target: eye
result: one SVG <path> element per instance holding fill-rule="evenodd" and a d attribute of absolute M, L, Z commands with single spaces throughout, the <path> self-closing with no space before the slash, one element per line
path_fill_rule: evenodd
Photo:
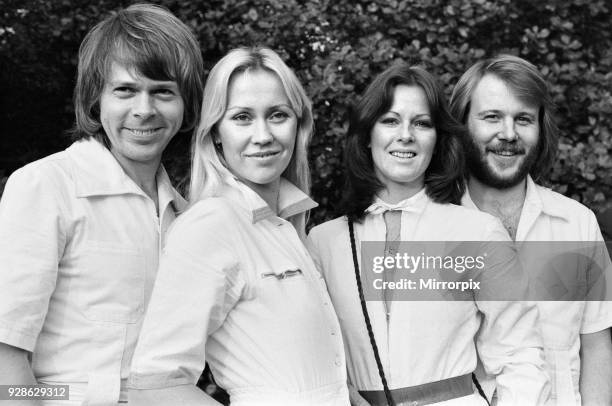
<path fill-rule="evenodd" d="M 528 116 L 519 116 L 518 118 L 517 116 L 516 122 L 521 125 L 529 125 L 533 123 L 534 121 L 532 117 Z"/>
<path fill-rule="evenodd" d="M 395 117 L 382 117 L 379 121 L 381 124 L 389 126 L 394 126 L 399 125 L 400 121 Z"/>
<path fill-rule="evenodd" d="M 244 112 L 240 112 L 232 116 L 231 119 L 238 122 L 243 123 L 245 123 L 251 120 L 251 116 L 248 113 Z"/>
<path fill-rule="evenodd" d="M 135 93 L 135 89 L 128 86 L 118 86 L 113 89 L 113 93 L 121 97 L 126 97 L 131 95 Z"/>
<path fill-rule="evenodd" d="M 275 111 L 269 116 L 269 120 L 273 122 L 274 123 L 280 123 L 284 122 L 288 117 L 289 119 L 289 114 L 283 111 L 278 110 L 280 111 Z"/>
<path fill-rule="evenodd" d="M 164 96 L 173 96 L 175 95 L 175 91 L 173 89 L 167 88 L 160 88 L 155 91 L 155 93 Z"/>
<path fill-rule="evenodd" d="M 430 129 L 434 127 L 432 122 L 429 120 L 416 120 L 413 124 L 416 128 Z"/>
<path fill-rule="evenodd" d="M 483 117 L 484 120 L 490 122 L 495 122 L 499 121 L 500 117 L 500 115 L 496 113 L 486 113 Z"/>

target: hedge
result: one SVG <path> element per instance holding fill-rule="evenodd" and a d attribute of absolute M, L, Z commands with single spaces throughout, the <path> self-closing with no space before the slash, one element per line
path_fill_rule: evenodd
<path fill-rule="evenodd" d="M 316 134 L 312 144 L 313 194 L 321 206 L 312 214 L 312 224 L 333 216 L 333 206 L 340 198 L 342 179 L 341 158 L 349 104 L 373 77 L 398 58 L 423 65 L 438 75 L 449 95 L 454 84 L 466 68 L 478 59 L 501 52 L 516 54 L 535 63 L 548 80 L 558 108 L 561 136 L 558 161 L 548 177 L 553 188 L 598 210 L 612 205 L 607 199 L 612 193 L 612 179 L 608 176 L 612 163 L 610 156 L 612 113 L 612 12 L 607 2 L 582 0 L 536 2 L 520 0 L 381 1 L 327 0 L 213 0 L 205 2 L 169 0 L 159 1 L 192 27 L 200 41 L 207 70 L 226 52 L 236 46 L 262 44 L 277 50 L 296 71 L 313 100 L 316 122 Z M 0 15 L 0 78 L 3 88 L 0 103 L 0 178 L 21 165 L 66 147 L 70 140 L 64 135 L 74 119 L 71 97 L 75 74 L 76 52 L 84 33 L 107 12 L 132 2 L 113 0 L 86 2 L 71 0 L 3 0 Z M 174 180 L 183 184 L 187 175 L 189 134 L 178 136 L 164 159 Z"/>
<path fill-rule="evenodd" d="M 238 46 L 260 44 L 276 49 L 299 76 L 313 101 L 317 131 L 310 152 L 313 174 L 312 193 L 321 206 L 311 216 L 311 223 L 317 223 L 333 216 L 334 203 L 340 199 L 342 179 L 341 161 L 348 106 L 374 76 L 399 58 L 422 65 L 439 76 L 448 95 L 460 75 L 474 62 L 484 57 L 503 52 L 519 55 L 536 64 L 550 83 L 558 111 L 560 130 L 559 158 L 548 178 L 553 188 L 597 210 L 612 206 L 612 179 L 609 175 L 612 162 L 610 157 L 612 118 L 612 10 L 605 0 L 542 1 L 510 0 L 409 0 L 371 1 L 349 0 L 214 0 L 203 2 L 184 0 L 165 0 L 155 2 L 165 5 L 190 26 L 199 38 L 207 70 L 228 50 Z M 132 2 L 113 0 L 82 1 L 72 0 L 0 0 L 0 131 L 0 193 L 6 177 L 17 167 L 66 147 L 70 142 L 65 133 L 74 120 L 70 94 L 74 85 L 77 48 L 86 31 L 107 12 Z M 166 154 L 165 162 L 173 179 L 183 185 L 187 176 L 189 134 L 178 135 Z"/>

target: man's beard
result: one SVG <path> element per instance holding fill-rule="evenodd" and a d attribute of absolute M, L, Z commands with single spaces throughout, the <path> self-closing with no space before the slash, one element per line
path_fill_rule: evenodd
<path fill-rule="evenodd" d="M 481 151 L 479 145 L 474 141 L 473 137 L 469 136 L 465 146 L 469 174 L 485 185 L 497 189 L 506 189 L 515 186 L 524 180 L 532 168 L 537 159 L 539 148 L 533 147 L 527 151 L 523 146 L 516 141 L 510 142 L 501 140 L 495 147 L 486 147 L 484 152 Z M 512 152 L 519 154 L 523 154 L 523 159 L 519 166 L 512 174 L 504 176 L 497 173 L 490 163 L 487 160 L 487 154 L 492 150 L 497 152 L 502 151 Z"/>

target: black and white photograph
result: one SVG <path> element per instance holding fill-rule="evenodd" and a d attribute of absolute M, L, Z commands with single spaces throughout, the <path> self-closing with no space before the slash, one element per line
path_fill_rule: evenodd
<path fill-rule="evenodd" d="M 606 0 L 99 0 L 0 0 L 0 406 L 219 406 L 612 406 L 612 4 Z"/>

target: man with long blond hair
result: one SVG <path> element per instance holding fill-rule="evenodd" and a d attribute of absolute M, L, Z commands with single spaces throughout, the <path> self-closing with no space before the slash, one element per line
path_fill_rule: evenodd
<path fill-rule="evenodd" d="M 46 405 L 111 405 L 127 401 L 126 384 L 133 352 L 156 275 L 159 255 L 166 231 L 183 202 L 160 163 L 164 148 L 178 132 L 190 132 L 198 122 L 201 101 L 203 64 L 198 43 L 186 25 L 164 8 L 146 4 L 138 4 L 116 12 L 89 31 L 79 50 L 78 73 L 74 96 L 76 119 L 73 143 L 68 149 L 20 168 L 8 180 L 0 207 L 0 383 L 19 386 L 41 384 L 66 385 L 42 403 Z M 20 399 L 19 405 L 38 404 L 35 393 L 51 393 L 38 389 L 25 401 Z"/>

